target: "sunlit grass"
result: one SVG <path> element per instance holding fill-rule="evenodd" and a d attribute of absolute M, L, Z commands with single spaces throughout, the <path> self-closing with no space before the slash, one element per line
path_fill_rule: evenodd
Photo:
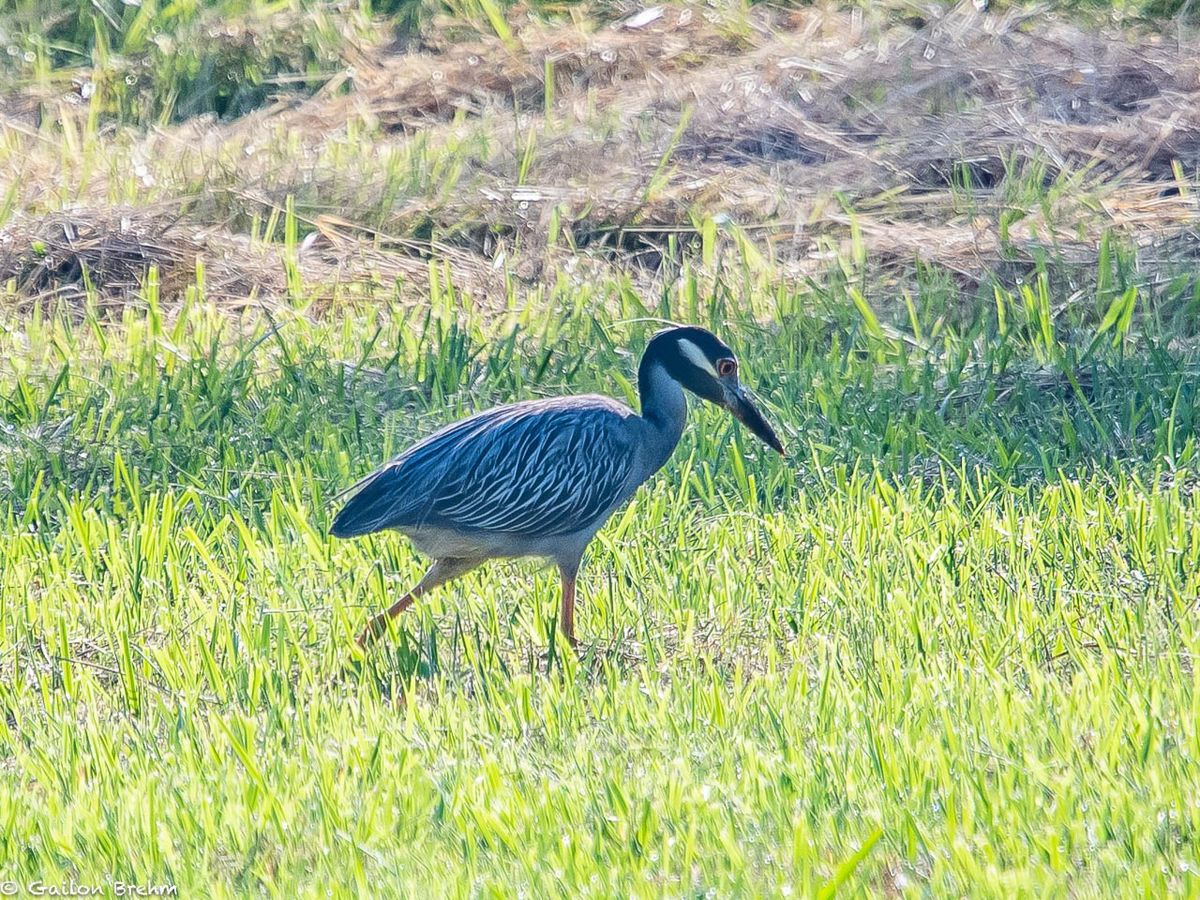
<path fill-rule="evenodd" d="M 287 276 L 279 292 L 239 319 L 198 281 L 159 290 L 161 272 L 118 297 L 65 262 L 46 291 L 0 281 L 0 882 L 176 884 L 180 896 L 1015 896 L 1200 895 L 1200 695 L 1195 667 L 1200 560 L 1197 458 L 1200 292 L 1191 251 L 1149 253 L 1154 221 L 1106 219 L 1111 182 L 1014 154 L 994 187 L 975 185 L 967 162 L 948 172 L 946 190 L 812 198 L 813 268 L 748 221 L 700 204 L 642 239 L 641 210 L 611 221 L 557 204 L 529 231 L 481 187 L 554 185 L 564 178 L 558 142 L 579 127 L 641 149 L 649 177 L 636 195 L 649 204 L 692 163 L 679 153 L 691 108 L 665 134 L 619 129 L 619 109 L 561 102 L 571 85 L 546 76 L 532 123 L 505 106 L 412 132 L 353 115 L 322 130 L 146 128 L 206 112 L 230 119 L 282 96 L 312 92 L 360 58 L 360 49 L 434 23 L 511 46 L 521 13 L 505 0 L 105 3 L 19 0 L 0 11 L 5 81 L 48 98 L 78 92 L 78 117 L 48 111 L 0 134 L 0 226 L 76 206 L 179 209 L 189 228 L 227 227 L 229 254 L 273 247 Z M 397 535 L 337 543 L 326 535 L 340 490 L 439 425 L 493 404 L 559 393 L 600 391 L 634 405 L 637 354 L 666 319 L 711 326 L 729 341 L 791 454 L 781 461 L 714 409 L 696 409 L 674 458 L 595 538 L 581 573 L 577 657 L 556 640 L 557 575 L 528 562 L 490 564 L 422 600 L 366 659 L 352 637 L 421 576 L 425 562 Z M 925 220 L 996 228 L 995 271 L 959 271 L 896 256 L 882 267 L 864 234 L 871 216 L 928 203 Z M 314 284 L 300 264 L 301 243 L 330 214 L 377 249 L 428 265 L 429 283 Z M 524 10 L 592 28 L 631 7 L 534 0 Z M 1195 17 L 1187 3 L 1129 0 L 1108 14 Z M 452 253 L 477 252 L 495 281 L 455 282 Z M 1178 163 L 1159 200 L 1195 192 L 1195 175 Z M 731 29 L 749 26 L 749 5 L 712 3 Z M 1061 236 L 1097 237 L 1095 257 L 1062 251 Z"/>
<path fill-rule="evenodd" d="M 0 854 L 6 879 L 171 881 L 186 895 L 370 893 L 574 895 L 920 893 L 989 895 L 1195 892 L 1199 810 L 1195 602 L 1200 589 L 1200 523 L 1195 496 L 1195 356 L 1158 345 L 1153 322 L 1180 323 L 1173 301 L 1147 293 L 1133 316 L 1083 309 L 1046 321 L 1039 286 L 946 319 L 934 285 L 890 319 L 851 299 L 839 278 L 795 292 L 729 284 L 707 292 L 688 275 L 659 306 L 644 306 L 618 283 L 552 289 L 538 309 L 484 317 L 460 293 L 436 292 L 432 310 L 344 308 L 334 318 L 236 322 L 200 304 L 168 314 L 151 295 L 116 322 L 95 311 L 3 319 L 0 454 Z M 714 325 L 731 343 L 793 452 L 787 462 L 763 452 L 715 410 L 697 411 L 674 459 L 596 539 L 582 574 L 578 659 L 551 644 L 557 582 L 532 564 L 494 564 L 434 594 L 401 619 L 399 638 L 356 666 L 353 633 L 420 575 L 422 562 L 398 536 L 337 543 L 325 536 L 335 493 L 408 442 L 472 408 L 551 392 L 600 390 L 629 400 L 635 359 L 660 314 Z"/>

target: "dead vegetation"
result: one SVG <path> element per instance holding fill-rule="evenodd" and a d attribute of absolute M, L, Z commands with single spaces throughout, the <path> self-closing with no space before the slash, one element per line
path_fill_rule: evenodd
<path fill-rule="evenodd" d="M 182 226 L 177 216 L 157 210 L 115 209 L 95 210 L 65 210 L 37 218 L 17 217 L 0 234 L 0 274 L 14 282 L 17 296 L 43 298 L 95 290 L 103 301 L 119 300 L 142 289 L 150 270 L 154 268 L 162 292 L 174 296 L 196 281 L 198 265 L 207 272 L 215 299 L 252 298 L 259 287 L 246 267 L 227 268 L 216 259 L 211 266 L 203 266 L 208 247 L 206 236 Z"/>
<path fill-rule="evenodd" d="M 253 241 L 220 228 L 197 229 L 176 213 L 159 208 L 73 208 L 34 218 L 20 215 L 0 231 L 0 279 L 11 283 L 15 297 L 38 302 L 59 299 L 78 306 L 91 292 L 101 306 L 127 306 L 134 297 L 144 296 L 152 271 L 158 296 L 171 305 L 183 299 L 191 289 L 229 309 L 275 304 L 295 288 L 303 302 L 326 305 L 344 292 L 348 297 L 378 288 L 415 299 L 428 285 L 430 263 L 421 257 L 419 243 L 400 241 L 398 248 L 341 231 L 337 220 L 320 219 L 306 240 L 292 249 Z M 485 298 L 491 273 L 477 261 L 452 251 L 437 261 L 452 282 Z"/>
<path fill-rule="evenodd" d="M 209 295 L 229 299 L 282 295 L 288 288 L 280 252 L 247 245 L 238 226 L 297 197 L 317 235 L 295 261 L 306 283 L 331 284 L 422 279 L 430 257 L 450 258 L 457 278 L 481 300 L 509 273 L 529 281 L 584 258 L 654 279 L 669 237 L 687 246 L 711 219 L 721 234 L 744 233 L 782 277 L 803 277 L 862 251 L 881 277 L 901 275 L 919 261 L 943 267 L 970 284 L 1050 250 L 1061 261 L 1088 266 L 1105 230 L 1124 235 L 1158 264 L 1193 256 L 1200 149 L 1200 42 L 1177 35 L 1092 33 L 1044 12 L 991 14 L 965 2 L 918 18 L 822 8 L 734 15 L 702 6 L 656 6 L 602 29 L 513 18 L 511 36 L 475 36 L 356 54 L 343 74 L 309 99 L 278 104 L 227 124 L 192 122 L 140 138 L 143 157 L 177 156 L 186 226 L 130 210 L 94 215 L 83 225 L 75 212 L 14 220 L 0 236 L 0 280 L 17 279 L 19 294 L 43 294 L 88 279 L 105 293 L 125 291 L 153 261 L 164 287 L 186 281 L 203 258 Z M 451 158 L 425 185 L 398 187 L 381 159 L 419 144 Z M 337 142 L 355 144 L 359 166 L 333 166 L 321 153 Z M 253 153 L 271 140 L 286 143 L 287 152 Z M 236 162 L 214 165 L 224 152 Z"/>

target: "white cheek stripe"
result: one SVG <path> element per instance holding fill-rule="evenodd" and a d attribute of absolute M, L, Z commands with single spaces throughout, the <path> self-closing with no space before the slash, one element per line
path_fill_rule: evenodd
<path fill-rule="evenodd" d="M 711 362 L 698 346 L 686 338 L 681 338 L 678 342 L 679 347 L 686 357 L 695 365 L 699 368 L 707 372 L 714 377 L 718 377 L 716 372 Z"/>

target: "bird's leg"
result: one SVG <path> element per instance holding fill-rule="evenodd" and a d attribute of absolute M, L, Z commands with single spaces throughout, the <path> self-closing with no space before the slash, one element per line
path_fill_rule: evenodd
<path fill-rule="evenodd" d="M 577 642 L 574 632 L 574 608 L 576 585 L 577 565 L 570 567 L 560 566 L 560 572 L 562 583 L 562 595 L 560 621 L 560 628 L 572 648 L 577 648 Z"/>
<path fill-rule="evenodd" d="M 389 622 L 410 606 L 423 592 L 418 585 L 384 612 L 372 618 L 357 639 L 357 645 L 364 650 L 387 632 Z"/>
<path fill-rule="evenodd" d="M 424 594 L 436 587 L 475 568 L 482 561 L 463 559 L 443 559 L 435 561 L 417 585 L 384 612 L 372 618 L 357 640 L 358 646 L 364 650 L 380 637 L 387 633 L 389 622 L 398 616 Z"/>

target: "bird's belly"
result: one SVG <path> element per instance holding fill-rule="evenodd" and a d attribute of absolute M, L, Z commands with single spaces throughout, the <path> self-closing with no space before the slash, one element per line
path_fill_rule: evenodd
<path fill-rule="evenodd" d="M 494 542 L 489 539 L 489 535 L 480 533 L 459 532 L 451 529 L 424 526 L 417 528 L 398 528 L 420 552 L 434 559 L 453 558 L 487 558 L 497 555 L 494 551 Z"/>
<path fill-rule="evenodd" d="M 535 536 L 489 532 L 462 532 L 451 529 L 428 526 L 397 529 L 411 540 L 418 551 L 434 559 L 480 559 L 525 557 L 564 558 L 583 548 L 592 535 Z"/>

